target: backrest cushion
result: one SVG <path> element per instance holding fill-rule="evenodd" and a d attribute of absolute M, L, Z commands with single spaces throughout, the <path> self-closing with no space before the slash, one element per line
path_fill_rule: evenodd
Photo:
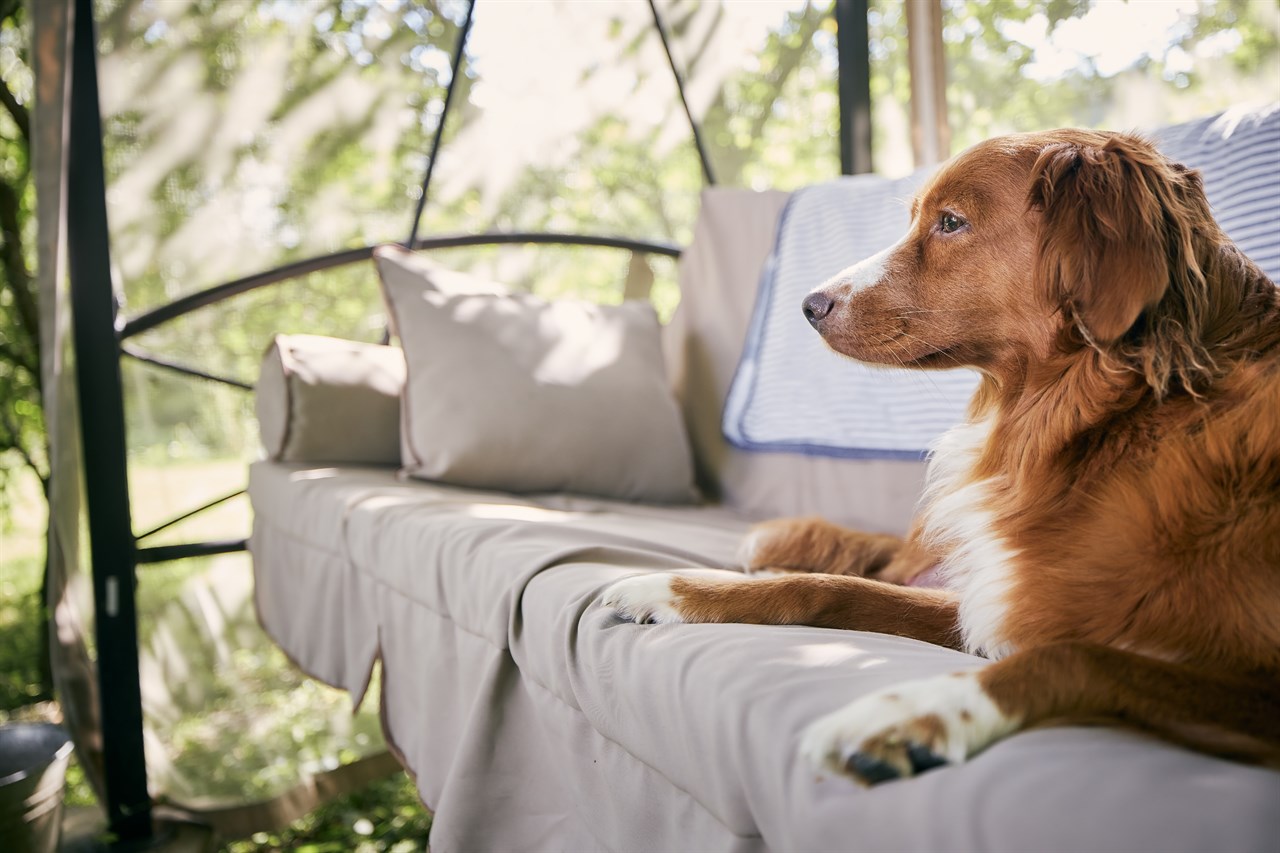
<path fill-rule="evenodd" d="M 924 462 L 916 460 L 871 460 L 810 457 L 796 453 L 742 451 L 730 445 L 721 434 L 721 411 L 744 344 L 764 262 L 773 246 L 779 218 L 789 196 L 785 193 L 716 188 L 704 191 L 694 239 L 680 260 L 681 304 L 665 333 L 667 360 L 692 440 L 699 485 L 705 493 L 752 518 L 818 514 L 836 522 L 874 531 L 905 532 L 923 485 Z"/>
<path fill-rule="evenodd" d="M 650 303 L 634 301 L 608 307 L 580 300 L 545 300 L 454 272 L 397 246 L 382 246 L 374 253 L 394 331 L 404 351 L 408 369 L 402 412 L 402 465 L 410 476 L 464 486 L 518 492 L 570 492 L 652 503 L 686 503 L 696 500 L 689 443 L 664 368 L 658 319 Z"/>
<path fill-rule="evenodd" d="M 274 337 L 265 354 L 255 390 L 255 406 L 261 439 L 268 458 L 274 461 L 398 465 L 400 460 L 400 395 L 405 379 L 405 362 L 399 348 L 311 335 L 280 335 Z"/>

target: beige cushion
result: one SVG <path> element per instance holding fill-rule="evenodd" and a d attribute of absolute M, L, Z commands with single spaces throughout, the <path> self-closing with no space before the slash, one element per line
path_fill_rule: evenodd
<path fill-rule="evenodd" d="M 405 381 L 404 355 L 396 348 L 310 335 L 277 335 L 266 351 L 255 391 L 255 403 L 261 439 L 268 458 L 279 461 L 397 465 L 400 460 L 400 393 Z"/>
<path fill-rule="evenodd" d="M 631 302 L 609 307 L 576 300 L 547 301 L 451 271 L 397 246 L 382 246 L 374 253 L 393 326 L 406 355 L 408 374 L 404 397 L 402 462 L 409 475 L 464 486 L 520 492 L 565 491 L 638 501 L 670 503 L 694 501 L 692 465 L 687 436 L 665 374 L 657 318 L 649 303 Z"/>
<path fill-rule="evenodd" d="M 861 529 L 900 533 L 906 531 L 923 486 L 924 462 L 911 461 L 841 459 L 790 453 L 746 451 L 735 448 L 722 437 L 721 424 L 722 407 L 743 347 L 763 265 L 773 245 L 779 217 L 788 197 L 784 192 L 719 188 L 704 190 L 693 241 L 680 260 L 681 303 L 671 323 L 664 329 L 664 345 L 675 388 L 692 438 L 700 486 L 706 495 L 753 519 L 814 514 Z"/>

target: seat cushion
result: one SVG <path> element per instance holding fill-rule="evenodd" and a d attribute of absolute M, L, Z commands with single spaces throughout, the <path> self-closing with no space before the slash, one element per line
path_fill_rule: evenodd
<path fill-rule="evenodd" d="M 967 763 L 867 790 L 843 778 L 819 775 L 796 759 L 797 742 L 808 723 L 860 696 L 902 681 L 985 665 L 979 658 L 898 637 L 812 628 L 735 625 L 632 626 L 599 605 L 602 589 L 630 573 L 661 570 L 722 571 L 731 566 L 745 522 L 716 507 L 657 508 L 553 495 L 515 496 L 430 485 L 364 469 L 308 469 L 262 462 L 254 468 L 251 492 L 260 520 L 253 547 L 265 625 L 305 668 L 341 668 L 343 648 L 372 648 L 382 655 L 386 730 L 436 813 L 432 849 L 599 849 L 814 850 L 1265 850 L 1280 833 L 1280 773 L 1221 762 L 1130 732 L 1106 728 L 1048 728 L 1012 736 Z M 312 562 L 317 545 L 346 558 Z"/>

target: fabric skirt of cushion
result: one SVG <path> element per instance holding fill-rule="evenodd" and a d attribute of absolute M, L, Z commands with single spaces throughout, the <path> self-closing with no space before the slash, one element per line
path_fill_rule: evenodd
<path fill-rule="evenodd" d="M 917 642 L 873 634 L 794 627 L 625 624 L 599 605 L 599 594 L 612 581 L 638 571 L 728 568 L 744 525 L 718 508 L 661 509 L 563 497 L 517 497 L 396 481 L 392 473 L 340 468 L 323 477 L 286 465 L 254 467 L 254 500 L 284 501 L 293 520 L 286 540 L 278 502 L 267 508 L 264 542 L 254 541 L 262 614 L 268 629 L 304 668 L 343 687 L 381 651 L 386 731 L 434 812 L 432 850 L 1144 850 L 1265 849 L 1280 832 L 1280 774 L 1210 759 L 1131 733 L 1102 728 L 1048 728 L 1012 737 L 965 764 L 869 789 L 806 768 L 795 756 L 800 734 L 813 719 L 873 690 L 909 679 L 985 665 L 983 660 Z M 348 561 L 309 561 L 307 547 L 345 548 Z M 296 583 L 291 606 L 274 606 L 275 597 Z"/>
<path fill-rule="evenodd" d="M 346 543 L 347 517 L 351 508 L 369 496 L 399 487 L 392 470 L 377 468 L 321 468 L 300 464 L 259 462 L 250 467 L 249 493 L 255 514 L 250 544 L 255 576 L 255 602 L 262 627 L 303 671 L 324 682 L 350 692 L 357 706 L 365 693 L 377 654 L 377 628 L 370 589 L 351 564 Z"/>

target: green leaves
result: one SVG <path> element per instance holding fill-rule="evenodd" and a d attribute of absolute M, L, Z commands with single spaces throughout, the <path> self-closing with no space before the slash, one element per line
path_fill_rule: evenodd
<path fill-rule="evenodd" d="M 393 777 L 373 783 L 363 790 L 341 797 L 305 817 L 281 832 L 256 834 L 249 839 L 231 842 L 224 849 L 226 853 L 253 853 L 286 849 L 316 853 L 379 853 L 409 853 L 427 850 L 431 816 L 418 798 L 416 789 L 405 774 L 401 773 Z"/>

